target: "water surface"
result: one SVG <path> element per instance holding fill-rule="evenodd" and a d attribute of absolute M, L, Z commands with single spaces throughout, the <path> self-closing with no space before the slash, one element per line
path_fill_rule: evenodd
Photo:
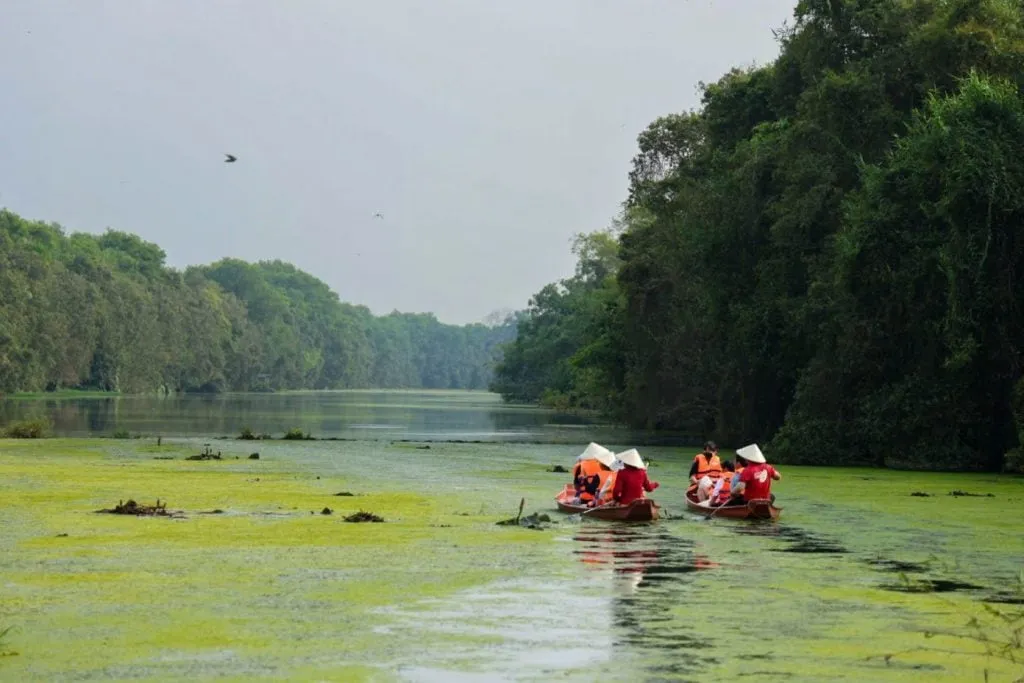
<path fill-rule="evenodd" d="M 167 439 L 157 448 L 152 439 L 0 442 L 0 627 L 11 623 L 16 657 L 0 658 L 0 680 L 180 680 L 197 678 L 436 681 L 484 680 L 653 681 L 941 681 L 1013 679 L 1024 672 L 982 655 L 970 641 L 926 633 L 959 632 L 988 607 L 1015 608 L 1014 580 L 1024 566 L 1024 480 L 1012 477 L 781 467 L 785 479 L 774 487 L 784 514 L 776 524 L 704 519 L 687 514 L 681 500 L 693 448 L 643 447 L 668 518 L 651 525 L 621 525 L 556 514 L 552 498 L 567 476 L 546 471 L 553 464 L 569 465 L 593 432 L 555 425 L 544 411 L 507 409 L 484 394 L 420 400 L 397 392 L 389 396 L 247 397 L 208 402 L 211 418 L 194 404 L 171 431 L 191 429 L 192 419 L 214 427 L 201 436 Z M 265 442 L 215 441 L 226 461 L 184 462 L 213 435 L 276 420 L 279 430 L 304 416 L 305 405 L 313 414 L 305 424 L 315 433 L 374 433 L 365 441 Z M 190 513 L 183 521 L 99 516 L 91 511 L 126 497 L 162 498 Z M 548 511 L 558 522 L 543 532 L 495 526 L 495 522 L 513 515 L 524 496 L 527 511 Z M 105 421 L 98 434 L 117 427 L 152 433 L 158 420 L 123 398 L 114 424 Z M 492 443 L 402 443 L 393 435 L 463 435 L 487 434 Z M 347 525 L 339 515 L 365 507 L 389 519 L 383 525 Z M 504 437 L 503 429 L 541 434 L 566 443 L 525 444 Z M 604 443 L 617 451 L 636 444 L 620 431 Z M 499 424 L 494 414 L 508 414 L 515 425 Z M 342 489 L 362 494 L 349 499 L 333 496 Z M 290 406 L 275 417 L 272 400 Z M 985 495 L 953 497 L 954 489 Z M 197 513 L 221 507 L 223 516 Z"/>
<path fill-rule="evenodd" d="M 496 393 L 463 391 L 357 391 L 155 396 L 75 397 L 16 399 L 0 399 L 0 423 L 43 416 L 50 419 L 58 436 L 109 436 L 117 432 L 158 436 L 237 436 L 244 427 L 278 436 L 296 426 L 315 437 L 373 440 L 442 440 L 574 443 L 586 438 L 617 439 L 639 443 L 678 440 L 679 436 L 628 431 L 584 417 L 567 415 L 531 406 L 504 404 Z"/>

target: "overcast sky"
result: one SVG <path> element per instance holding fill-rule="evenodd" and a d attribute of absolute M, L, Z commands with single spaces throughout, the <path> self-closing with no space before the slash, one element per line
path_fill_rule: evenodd
<path fill-rule="evenodd" d="M 794 0 L 31 0 L 0 0 L 0 205 L 26 217 L 61 223 L 69 231 L 101 232 L 108 227 L 133 232 L 164 247 L 173 266 L 211 262 L 222 257 L 286 260 L 326 281 L 344 300 L 367 305 L 375 312 L 434 311 L 443 322 L 479 321 L 492 310 L 520 308 L 544 284 L 572 273 L 571 234 L 606 227 L 624 200 L 636 136 L 656 116 L 697 106 L 696 82 L 715 80 L 731 66 L 771 61 L 779 50 L 770 31 L 791 17 Z M 225 151 L 237 155 L 237 164 L 223 164 Z"/>

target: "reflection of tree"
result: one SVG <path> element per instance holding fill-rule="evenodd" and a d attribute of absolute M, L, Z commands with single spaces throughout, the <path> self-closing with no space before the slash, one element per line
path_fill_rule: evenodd
<path fill-rule="evenodd" d="M 583 562 L 612 569 L 615 590 L 612 597 L 612 620 L 616 638 L 613 645 L 637 656 L 641 667 L 650 675 L 692 674 L 701 666 L 712 663 L 707 654 L 710 644 L 699 637 L 689 620 L 672 612 L 692 601 L 692 573 L 718 566 L 693 552 L 692 541 L 672 535 L 664 526 L 653 525 L 610 526 L 582 529 L 573 538 L 584 546 L 576 552 Z"/>

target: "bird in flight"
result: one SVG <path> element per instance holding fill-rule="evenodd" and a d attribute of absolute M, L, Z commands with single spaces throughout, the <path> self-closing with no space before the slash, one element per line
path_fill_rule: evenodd
<path fill-rule="evenodd" d="M 383 219 L 383 214 L 380 212 L 376 212 L 374 215 L 375 218 Z"/>
<path fill-rule="evenodd" d="M 236 157 L 233 155 L 229 154 L 225 154 L 226 158 L 224 163 L 232 163 L 236 161 Z"/>

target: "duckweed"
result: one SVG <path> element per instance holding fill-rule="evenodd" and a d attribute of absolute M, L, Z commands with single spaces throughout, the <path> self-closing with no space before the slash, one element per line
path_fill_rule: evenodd
<path fill-rule="evenodd" d="M 1008 680 L 1024 673 L 963 634 L 972 618 L 998 636 L 999 623 L 985 620 L 985 601 L 1016 610 L 1012 585 L 1024 558 L 1019 512 L 1024 485 L 1021 478 L 787 467 L 775 488 L 784 516 L 774 525 L 694 519 L 681 504 L 691 452 L 647 448 L 659 461 L 657 499 L 671 516 L 657 524 L 619 525 L 558 515 L 551 500 L 563 482 L 544 470 L 554 462 L 570 463 L 578 448 L 556 446 L 436 444 L 427 452 L 378 442 L 267 441 L 261 461 L 248 460 L 247 441 L 218 442 L 225 458 L 211 462 L 187 461 L 205 442 L 165 439 L 159 454 L 172 460 L 153 460 L 153 444 L 104 440 L 0 441 L 0 627 L 14 626 L 0 647 L 20 654 L 0 659 L 0 680 L 32 680 L 64 678 L 154 680 L 219 677 L 237 681 L 263 677 L 323 680 L 448 680 L 456 673 L 515 676 L 538 680 L 601 680 L 917 681 Z M 153 501 L 159 499 L 184 512 L 181 520 L 93 513 L 120 500 Z M 544 532 L 496 523 L 518 510 L 524 497 L 527 507 L 558 522 Z M 383 524 L 346 524 L 343 519 L 364 509 L 388 520 Z M 989 496 L 949 496 L 954 490 L 994 494 Z M 329 503 L 332 515 L 313 514 Z"/>

